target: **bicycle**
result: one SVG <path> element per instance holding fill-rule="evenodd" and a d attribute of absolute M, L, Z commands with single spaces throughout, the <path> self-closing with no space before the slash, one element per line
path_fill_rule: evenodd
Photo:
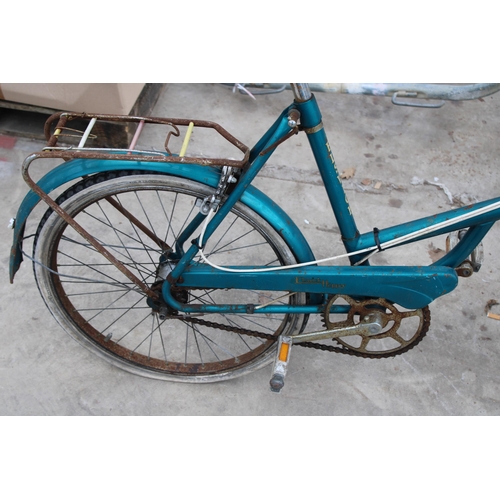
<path fill-rule="evenodd" d="M 47 148 L 26 158 L 22 175 L 31 188 L 15 218 L 10 274 L 12 281 L 25 255 L 32 260 L 35 279 L 45 303 L 58 322 L 78 342 L 107 361 L 134 374 L 166 380 L 201 383 L 228 380 L 273 363 L 270 388 L 278 393 L 283 387 L 293 345 L 370 358 L 384 358 L 407 352 L 422 340 L 430 326 L 429 303 L 457 287 L 459 277 L 468 277 L 481 268 L 481 241 L 500 216 L 500 197 L 383 229 L 359 234 L 324 130 L 320 110 L 307 84 L 291 84 L 295 98 L 251 150 L 216 123 L 196 120 L 71 113 L 54 114 L 46 123 Z M 317 261 L 307 241 L 290 217 L 251 183 L 279 145 L 299 132 L 307 135 L 347 253 Z M 381 251 L 450 233 L 448 253 L 430 266 L 370 266 L 370 258 Z M 192 127 L 212 129 L 241 153 L 242 159 L 188 157 L 186 152 Z M 119 149 L 85 147 L 98 120 L 128 122 L 138 126 L 132 143 Z M 145 123 L 170 126 L 163 151 L 135 150 L 137 136 Z M 49 206 L 35 233 L 32 257 L 22 250 L 26 219 L 41 199 Z M 70 120 L 89 122 L 76 147 L 57 146 Z M 28 173 L 32 161 L 45 158 L 66 160 L 35 184 Z M 179 127 L 188 127 L 180 153 L 170 152 L 170 137 L 180 135 Z M 325 329 L 305 331 L 310 314 L 321 316 Z M 73 184 L 54 200 L 48 194 L 69 181 Z M 321 265 L 348 257 L 350 266 Z"/>

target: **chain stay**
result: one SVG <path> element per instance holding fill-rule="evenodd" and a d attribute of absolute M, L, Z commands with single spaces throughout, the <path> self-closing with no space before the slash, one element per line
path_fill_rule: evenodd
<path fill-rule="evenodd" d="M 421 341 L 428 331 L 430 324 L 430 314 L 427 307 L 423 309 L 424 321 L 421 331 L 417 339 L 407 346 L 396 352 L 381 353 L 373 354 L 356 351 L 343 346 L 342 347 L 312 342 L 302 342 L 294 345 L 325 351 L 349 355 L 357 357 L 374 359 L 394 357 L 398 354 L 406 352 L 417 345 Z M 278 337 L 273 335 L 241 328 L 236 328 L 214 322 L 207 321 L 196 317 L 180 316 L 171 316 L 170 318 L 218 329 L 224 331 L 261 338 L 266 340 L 277 341 Z"/>

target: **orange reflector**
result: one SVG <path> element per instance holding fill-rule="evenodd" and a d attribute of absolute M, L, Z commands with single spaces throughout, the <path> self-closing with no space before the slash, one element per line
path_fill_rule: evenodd
<path fill-rule="evenodd" d="M 290 347 L 289 344 L 286 343 L 282 343 L 280 349 L 279 356 L 279 360 L 283 362 L 286 362 L 288 357 L 289 347 Z"/>

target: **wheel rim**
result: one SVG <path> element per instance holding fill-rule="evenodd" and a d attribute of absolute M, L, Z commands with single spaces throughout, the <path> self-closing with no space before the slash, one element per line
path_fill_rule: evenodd
<path fill-rule="evenodd" d="M 69 227 L 54 215 L 46 236 L 50 243 L 44 247 L 48 266 L 58 274 L 38 270 L 54 296 L 56 312 L 78 337 L 110 361 L 132 371 L 147 371 L 151 377 L 162 374 L 184 377 L 230 374 L 270 360 L 275 341 L 206 327 L 175 319 L 160 320 L 157 314 L 152 314 L 144 296 L 132 285 L 123 284 L 123 276 Z M 196 212 L 196 200 L 210 191 L 201 186 L 193 187 L 185 181 L 168 179 L 171 185 L 166 186 L 164 176 L 141 176 L 119 181 L 104 181 L 74 197 L 69 197 L 63 206 L 92 234 L 145 282 L 152 285 L 162 250 L 105 199 L 114 190 L 113 199 L 135 215 L 161 239 L 173 246 L 176 238 Z M 249 258 L 248 263 L 259 265 L 289 264 L 294 261 L 290 251 L 272 232 L 269 227 L 246 207 L 239 206 L 214 236 L 206 250 L 212 261 L 225 265 L 244 264 Z M 290 331 L 297 329 L 299 317 L 287 315 L 234 315 L 230 317 L 219 317 L 220 322 L 235 329 L 256 330 L 278 336 L 283 330 Z M 285 292 L 190 290 L 189 303 L 263 303 L 274 299 Z M 303 296 L 292 296 L 288 302 L 304 301 Z M 163 233 L 157 230 L 163 222 Z"/>

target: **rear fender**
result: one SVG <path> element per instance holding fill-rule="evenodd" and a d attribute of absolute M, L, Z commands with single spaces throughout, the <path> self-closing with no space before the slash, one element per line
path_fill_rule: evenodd
<path fill-rule="evenodd" d="M 105 172 L 127 170 L 131 171 L 136 170 L 147 171 L 185 178 L 216 188 L 220 177 L 220 171 L 213 167 L 189 164 L 128 161 L 124 160 L 98 160 L 76 159 L 64 163 L 49 172 L 37 183 L 44 192 L 48 194 L 57 188 L 67 183 L 81 179 L 82 177 Z M 242 197 L 241 201 L 257 213 L 264 219 L 279 233 L 292 250 L 298 262 L 305 262 L 315 260 L 313 252 L 302 234 L 295 224 L 281 208 L 267 196 L 255 187 L 249 186 Z M 40 200 L 38 195 L 31 190 L 23 200 L 18 210 L 14 230 L 13 245 L 11 249 L 10 264 L 10 278 L 11 284 L 23 260 L 22 249 L 22 240 L 27 219 Z"/>

